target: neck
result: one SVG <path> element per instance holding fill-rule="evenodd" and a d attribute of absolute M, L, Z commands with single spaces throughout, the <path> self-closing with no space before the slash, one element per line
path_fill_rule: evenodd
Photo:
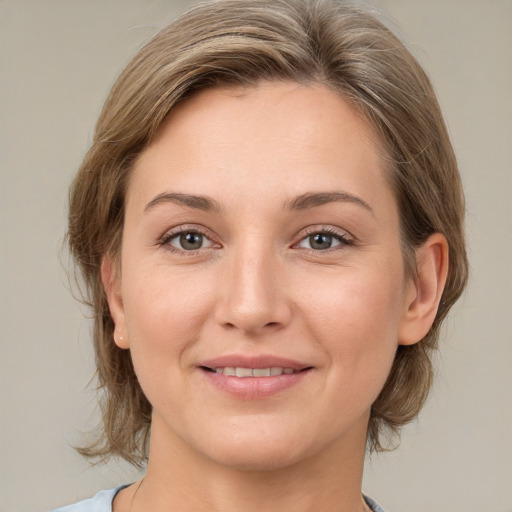
<path fill-rule="evenodd" d="M 175 509 L 179 505 L 180 512 L 232 512 L 242 510 L 246 512 L 259 512 L 263 509 L 299 512 L 358 512 L 365 510 L 361 495 L 361 487 L 365 446 L 366 439 L 359 428 L 355 428 L 342 440 L 335 440 L 321 453 L 281 467 L 251 468 L 232 467 L 221 464 L 193 451 L 190 447 L 176 438 L 169 442 L 169 435 L 154 418 L 147 475 L 132 500 L 130 512 L 162 512 Z"/>

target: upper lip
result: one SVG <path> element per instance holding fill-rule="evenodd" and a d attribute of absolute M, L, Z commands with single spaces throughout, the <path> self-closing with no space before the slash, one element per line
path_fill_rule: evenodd
<path fill-rule="evenodd" d="M 294 360 L 271 355 L 262 355 L 256 356 L 238 355 L 232 354 L 234 355 L 226 355 L 202 361 L 199 366 L 206 367 L 211 369 L 228 367 L 249 368 L 257 369 L 273 367 L 290 368 L 296 371 L 299 371 L 307 368 L 311 368 L 311 365 Z"/>

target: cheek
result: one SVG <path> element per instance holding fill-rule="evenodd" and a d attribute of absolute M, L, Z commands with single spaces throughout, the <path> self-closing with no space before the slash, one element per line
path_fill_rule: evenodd
<path fill-rule="evenodd" d="M 146 270 L 138 268 L 136 273 L 127 268 L 125 272 L 126 278 L 123 282 L 124 307 L 126 318 L 127 335 L 130 341 L 130 347 L 136 366 L 140 366 L 144 363 L 151 367 L 151 373 L 156 373 L 159 366 L 185 365 L 187 351 L 200 337 L 206 319 L 210 316 L 212 309 L 212 292 L 215 288 L 209 284 L 207 276 L 190 273 L 171 271 L 163 266 L 156 266 Z"/>
<path fill-rule="evenodd" d="M 371 374 L 379 381 L 386 377 L 396 352 L 398 337 L 398 329 L 403 306 L 402 275 L 401 265 L 385 265 L 386 271 L 379 271 L 379 267 L 360 269 L 346 269 L 328 276 L 322 280 L 314 280 L 304 283 L 305 291 L 301 308 L 306 328 L 317 342 L 319 350 L 323 350 L 331 361 L 334 371 L 349 375 L 354 379 L 367 378 Z M 324 283 L 323 287 L 318 285 Z"/>
<path fill-rule="evenodd" d="M 126 264 L 123 285 L 123 293 L 126 298 L 124 305 L 127 331 L 132 359 L 138 380 L 145 395 L 156 410 L 175 411 L 181 407 L 183 401 L 187 402 L 192 399 L 190 388 L 186 386 L 186 378 L 191 372 L 190 355 L 203 332 L 205 319 L 210 316 L 212 301 L 207 292 L 212 287 L 197 275 L 185 275 L 165 267 L 157 265 L 144 271 L 140 266 L 132 273 Z"/>

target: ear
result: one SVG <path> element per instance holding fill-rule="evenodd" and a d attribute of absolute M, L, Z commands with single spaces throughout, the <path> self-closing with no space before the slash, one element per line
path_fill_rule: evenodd
<path fill-rule="evenodd" d="M 447 278 L 449 259 L 448 243 L 444 235 L 436 233 L 429 237 L 425 243 L 415 251 L 416 263 L 416 275 L 410 277 L 406 287 L 404 307 L 398 334 L 398 344 L 403 345 L 411 345 L 421 340 L 429 331 L 435 319 Z"/>
<path fill-rule="evenodd" d="M 112 318 L 115 324 L 114 341 L 119 348 L 128 349 L 129 345 L 126 329 L 125 315 L 121 292 L 121 285 L 118 266 L 113 261 L 111 257 L 105 256 L 102 261 L 101 266 L 101 277 L 107 300 Z"/>

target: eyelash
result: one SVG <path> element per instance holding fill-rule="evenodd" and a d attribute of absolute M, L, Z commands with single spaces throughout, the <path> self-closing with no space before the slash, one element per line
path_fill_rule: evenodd
<path fill-rule="evenodd" d="M 351 238 L 345 232 L 341 232 L 334 228 L 326 226 L 313 226 L 306 228 L 306 234 L 300 238 L 299 242 L 295 243 L 293 247 L 297 247 L 302 242 L 313 235 L 320 234 L 329 235 L 339 243 L 339 245 L 334 247 L 322 250 L 316 249 L 301 248 L 304 250 L 314 254 L 325 253 L 343 249 L 345 247 L 355 245 L 355 241 Z"/>
<path fill-rule="evenodd" d="M 197 234 L 201 235 L 206 239 L 211 242 L 212 246 L 219 245 L 212 241 L 212 237 L 209 231 L 205 230 L 198 226 L 187 226 L 185 225 L 165 233 L 158 242 L 159 246 L 163 247 L 171 252 L 189 256 L 198 254 L 202 250 L 211 248 L 212 247 L 202 248 L 195 250 L 191 250 L 179 249 L 171 245 L 170 242 L 181 235 L 186 234 Z"/>
<path fill-rule="evenodd" d="M 164 247 L 171 252 L 190 256 L 195 255 L 204 250 L 216 245 L 219 247 L 219 245 L 212 241 L 212 237 L 208 231 L 198 226 L 181 226 L 165 233 L 158 242 L 158 246 Z M 336 229 L 331 227 L 313 226 L 306 229 L 305 233 L 298 242 L 293 244 L 292 248 L 298 248 L 299 244 L 308 238 L 314 235 L 321 234 L 329 235 L 339 243 L 339 245 L 322 250 L 318 249 L 302 248 L 301 249 L 308 252 L 316 254 L 326 252 L 330 252 L 342 249 L 344 247 L 355 245 L 354 239 L 348 237 L 346 233 L 342 233 Z M 209 247 L 192 250 L 179 249 L 172 246 L 170 242 L 179 236 L 187 233 L 194 234 L 200 234 L 213 244 Z"/>

